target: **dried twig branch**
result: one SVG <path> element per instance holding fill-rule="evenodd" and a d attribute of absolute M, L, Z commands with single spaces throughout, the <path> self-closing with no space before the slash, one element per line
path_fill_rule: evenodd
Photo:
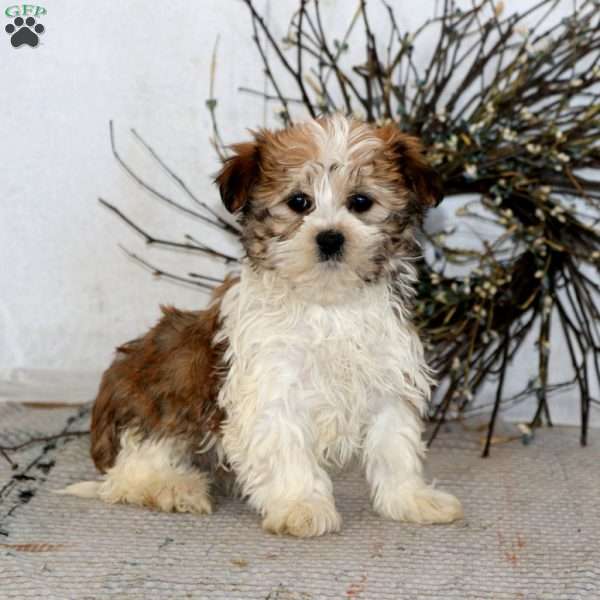
<path fill-rule="evenodd" d="M 85 430 L 83 431 L 69 431 L 47 436 L 34 437 L 20 444 L 9 446 L 4 445 L 0 446 L 0 450 L 4 452 L 14 452 L 22 450 L 27 447 L 34 444 L 51 442 L 60 439 L 70 437 L 78 437 L 91 434 L 89 430 Z"/>
<path fill-rule="evenodd" d="M 137 133 L 135 129 L 131 129 L 131 132 L 137 140 L 141 142 L 146 149 L 156 161 L 170 177 L 174 180 L 190 199 L 209 213 L 215 220 L 218 227 L 228 232 L 235 234 L 239 234 L 239 226 L 230 224 L 221 217 L 210 207 L 196 196 L 188 186 L 173 170 L 169 168 L 152 147 Z"/>
<path fill-rule="evenodd" d="M 132 229 L 144 238 L 146 244 L 150 245 L 161 246 L 179 250 L 183 250 L 205 254 L 211 257 L 222 259 L 228 262 L 236 262 L 237 260 L 234 256 L 228 255 L 210 248 L 208 246 L 197 243 L 187 243 L 179 242 L 158 238 L 152 236 L 126 216 L 122 211 L 112 204 L 100 197 L 98 201 L 116 215 Z M 190 235 L 186 238 L 192 240 Z"/>
<path fill-rule="evenodd" d="M 87 430 L 85 431 L 64 431 L 60 433 L 48 436 L 44 436 L 34 437 L 22 443 L 14 445 L 0 445 L 0 455 L 6 460 L 13 470 L 18 469 L 18 464 L 9 456 L 8 452 L 17 452 L 35 444 L 43 444 L 70 437 L 78 437 L 88 435 L 91 431 Z"/>
<path fill-rule="evenodd" d="M 221 280 L 204 275 L 192 274 L 188 277 L 177 275 L 159 268 L 155 266 L 148 261 L 131 252 L 124 247 L 120 246 L 124 253 L 131 259 L 150 271 L 154 277 L 161 278 L 210 291 L 215 287 L 215 284 L 223 282 Z"/>

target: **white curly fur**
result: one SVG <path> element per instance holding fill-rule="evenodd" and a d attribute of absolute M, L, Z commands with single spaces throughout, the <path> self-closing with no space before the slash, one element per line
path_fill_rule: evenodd
<path fill-rule="evenodd" d="M 240 283 L 228 291 L 222 303 L 223 325 L 220 337 L 228 340 L 228 373 L 218 401 L 228 414 L 223 429 L 223 447 L 251 504 L 264 516 L 264 528 L 306 537 L 340 529 L 341 520 L 335 508 L 327 466 L 345 466 L 356 454 L 363 460 L 376 511 L 389 518 L 419 522 L 446 522 L 460 517 L 460 504 L 451 496 L 425 485 L 420 472 L 424 448 L 421 438 L 421 419 L 432 380 L 424 360 L 422 346 L 398 298 L 386 282 L 359 287 L 342 302 L 324 305 L 299 299 L 293 285 L 271 272 L 258 273 L 245 265 Z M 405 284 L 415 276 L 412 267 L 405 267 Z"/>

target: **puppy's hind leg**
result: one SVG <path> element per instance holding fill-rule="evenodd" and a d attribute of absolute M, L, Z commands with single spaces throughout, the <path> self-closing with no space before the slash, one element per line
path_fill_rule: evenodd
<path fill-rule="evenodd" d="M 96 482 L 81 482 L 67 487 L 59 493 L 68 494 L 84 497 L 96 497 L 110 503 L 125 503 L 149 507 L 169 512 L 187 512 L 205 514 L 213 512 L 209 491 L 209 479 L 207 474 L 200 471 L 192 464 L 192 453 L 188 444 L 173 437 L 145 438 L 133 430 L 126 430 L 121 437 L 120 451 L 113 466 L 107 470 L 104 480 Z"/>

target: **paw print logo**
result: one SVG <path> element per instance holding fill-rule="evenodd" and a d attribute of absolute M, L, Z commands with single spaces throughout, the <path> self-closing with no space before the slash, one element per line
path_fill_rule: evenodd
<path fill-rule="evenodd" d="M 18 47 L 24 44 L 35 47 L 39 44 L 39 34 L 43 33 L 45 29 L 43 25 L 36 22 L 33 17 L 29 17 L 25 20 L 20 17 L 16 17 L 13 22 L 13 24 L 6 25 L 5 30 L 7 34 L 11 35 L 10 40 L 13 47 Z"/>

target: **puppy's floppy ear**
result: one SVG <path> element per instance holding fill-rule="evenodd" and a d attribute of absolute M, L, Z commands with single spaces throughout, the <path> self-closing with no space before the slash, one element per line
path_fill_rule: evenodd
<path fill-rule="evenodd" d="M 215 182 L 218 186 L 223 203 L 229 212 L 234 213 L 244 207 L 248 201 L 253 186 L 258 179 L 260 170 L 260 159 L 259 146 L 256 141 L 236 144 L 231 147 L 234 152 L 232 156 L 224 160 L 222 168 L 215 178 Z"/>
<path fill-rule="evenodd" d="M 425 157 L 423 148 L 421 143 L 416 137 L 402 132 L 395 125 L 391 124 L 379 128 L 377 132 L 387 146 L 387 151 L 393 155 L 394 160 L 406 183 L 415 194 L 420 203 L 426 208 L 437 206 L 443 200 L 443 183 L 441 178 Z"/>

